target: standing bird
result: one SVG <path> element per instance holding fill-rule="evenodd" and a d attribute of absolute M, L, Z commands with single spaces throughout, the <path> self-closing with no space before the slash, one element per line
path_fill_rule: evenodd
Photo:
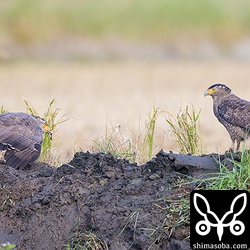
<path fill-rule="evenodd" d="M 231 150 L 234 151 L 236 142 L 236 151 L 238 151 L 240 147 L 240 143 L 245 140 L 249 137 L 250 127 L 250 102 L 242 99 L 233 94 L 230 88 L 223 84 L 218 83 L 213 85 L 208 88 L 204 94 L 204 96 L 210 95 L 213 99 L 213 111 L 215 115 L 219 121 L 227 130 L 229 134 L 232 141 Z"/>
<path fill-rule="evenodd" d="M 4 157 L 6 165 L 14 167 L 17 169 L 22 168 L 35 161 L 40 155 L 43 138 L 44 133 L 49 133 L 51 136 L 52 134 L 49 127 L 46 122 L 39 117 L 24 113 L 19 112 L 17 113 L 6 113 L 0 114 L 0 150 L 6 150 Z"/>

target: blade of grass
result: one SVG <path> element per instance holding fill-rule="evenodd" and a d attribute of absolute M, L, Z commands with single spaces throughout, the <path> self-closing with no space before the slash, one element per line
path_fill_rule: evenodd
<path fill-rule="evenodd" d="M 148 116 L 148 120 L 146 123 L 146 133 L 144 139 L 143 155 L 146 156 L 147 160 L 151 159 L 153 154 L 154 139 L 155 129 L 157 118 L 159 113 L 161 112 L 159 108 L 157 108 L 153 107 L 153 111 L 151 114 L 149 111 Z"/>

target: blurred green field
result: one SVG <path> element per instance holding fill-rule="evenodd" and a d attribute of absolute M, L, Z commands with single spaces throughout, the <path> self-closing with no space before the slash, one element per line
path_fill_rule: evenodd
<path fill-rule="evenodd" d="M 246 0 L 232 1 L 234 0 L 201 0 L 197 1 L 193 0 L 135 0 L 105 0 L 101 1 L 97 0 L 86 0 L 82 1 L 78 0 L 65 1 L 57 0 L 48 1 L 40 0 L 35 1 L 31 0 L 10 0 L 10 1 L 0 1 L 0 38 L 6 38 L 19 43 L 35 43 L 44 42 L 62 36 L 83 36 L 100 38 L 113 35 L 128 39 L 143 40 L 148 39 L 154 41 L 165 41 L 182 39 L 185 37 L 196 39 L 211 37 L 218 42 L 231 41 L 250 34 L 250 2 Z"/>

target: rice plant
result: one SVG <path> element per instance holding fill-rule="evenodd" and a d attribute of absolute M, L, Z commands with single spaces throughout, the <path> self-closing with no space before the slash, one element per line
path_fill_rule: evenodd
<path fill-rule="evenodd" d="M 148 115 L 148 119 L 146 122 L 146 132 L 144 137 L 143 150 L 145 156 L 147 156 L 147 160 L 151 159 L 153 154 L 154 144 L 154 140 L 155 128 L 158 115 L 160 111 L 159 108 L 157 108 L 153 107 L 153 111 L 151 114 L 149 111 Z"/>
<path fill-rule="evenodd" d="M 199 135 L 199 119 L 201 111 L 201 109 L 197 112 L 193 106 L 194 105 L 191 106 L 192 110 L 190 112 L 188 105 L 187 105 L 185 109 L 181 109 L 179 113 L 178 113 L 175 118 L 173 115 L 170 115 L 170 118 L 166 119 L 167 123 L 170 125 L 172 132 L 173 136 L 173 140 L 177 143 L 180 149 L 180 153 L 185 154 L 201 154 L 202 152 L 202 140 L 200 136 Z"/>
<path fill-rule="evenodd" d="M 32 114 L 33 115 L 41 117 L 48 125 L 52 133 L 53 134 L 56 130 L 57 132 L 58 125 L 68 120 L 68 118 L 64 115 L 59 116 L 60 110 L 62 109 L 58 108 L 54 108 L 55 100 L 56 99 L 51 100 L 46 111 L 42 116 L 38 114 L 38 113 L 30 103 L 25 99 L 23 99 L 28 113 Z M 42 145 L 41 153 L 39 159 L 43 161 L 48 161 L 48 159 L 52 157 L 51 152 L 52 146 L 51 135 L 47 133 L 44 135 L 44 139 Z"/>

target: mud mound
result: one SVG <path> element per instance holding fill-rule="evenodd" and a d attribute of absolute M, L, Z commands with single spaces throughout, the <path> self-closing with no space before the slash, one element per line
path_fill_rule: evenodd
<path fill-rule="evenodd" d="M 112 155 L 99 153 L 95 154 L 80 152 L 76 153 L 72 161 L 57 168 L 41 163 L 35 163 L 22 170 L 18 170 L 4 165 L 0 165 L 0 243 L 9 242 L 16 244 L 16 249 L 32 249 L 37 250 L 60 249 L 66 249 L 66 243 L 72 246 L 92 240 L 101 249 L 121 250 L 132 249 L 177 249 L 189 249 L 189 242 L 184 240 L 189 234 L 189 225 L 183 225 L 172 233 L 162 226 L 168 212 L 166 202 L 167 198 L 179 193 L 190 193 L 192 187 L 184 185 L 182 189 L 173 190 L 173 186 L 180 178 L 179 172 L 183 173 L 181 178 L 185 178 L 185 175 L 194 175 L 199 174 L 203 171 L 215 171 L 215 162 L 211 156 L 197 157 L 187 156 L 186 160 L 180 156 L 171 153 L 167 154 L 161 151 L 157 156 L 144 165 L 140 166 L 130 163 L 123 159 L 116 159 Z"/>

